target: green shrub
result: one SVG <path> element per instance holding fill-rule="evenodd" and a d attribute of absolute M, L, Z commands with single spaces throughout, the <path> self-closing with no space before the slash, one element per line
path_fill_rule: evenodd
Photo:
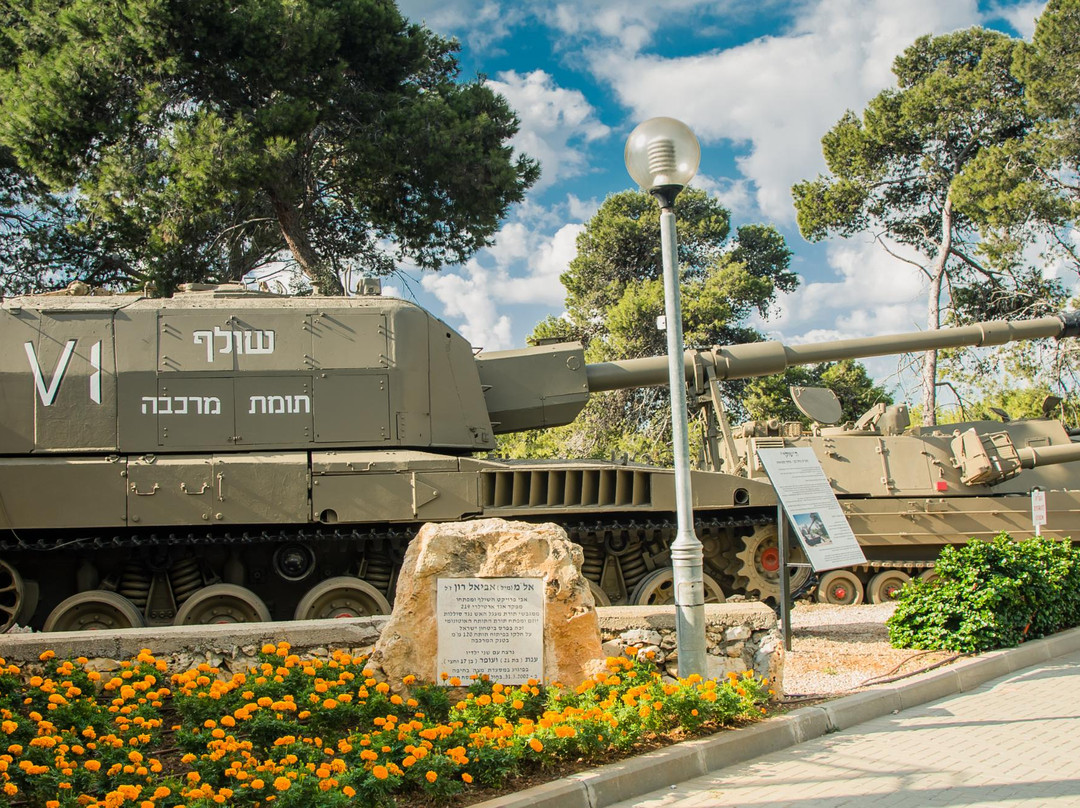
<path fill-rule="evenodd" d="M 937 563 L 937 580 L 911 583 L 898 596 L 896 612 L 888 619 L 889 639 L 894 647 L 971 652 L 1014 646 L 1024 641 L 1080 624 L 1080 553 L 1070 542 L 1039 538 L 1016 542 L 1004 532 L 989 542 L 973 540 L 964 546 L 951 546 L 944 549 Z"/>

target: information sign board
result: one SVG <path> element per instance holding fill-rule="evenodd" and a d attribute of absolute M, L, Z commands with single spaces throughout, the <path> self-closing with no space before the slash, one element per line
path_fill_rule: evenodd
<path fill-rule="evenodd" d="M 834 569 L 866 563 L 866 558 L 812 449 L 807 447 L 793 448 L 761 448 L 757 452 L 792 524 L 814 571 Z"/>
<path fill-rule="evenodd" d="M 508 685 L 522 684 L 531 679 L 542 681 L 543 674 L 544 583 L 543 578 L 439 578 L 437 582 L 438 658 L 437 670 L 465 681 L 473 674 L 488 674 L 492 680 Z"/>

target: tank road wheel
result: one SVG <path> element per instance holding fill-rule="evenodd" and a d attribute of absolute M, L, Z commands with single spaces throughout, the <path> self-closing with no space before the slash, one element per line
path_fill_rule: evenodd
<path fill-rule="evenodd" d="M 910 580 L 910 576 L 903 572 L 895 570 L 889 570 L 879 573 L 870 579 L 867 589 L 870 603 L 880 603 L 891 602 L 895 600 L 900 589 Z"/>
<path fill-rule="evenodd" d="M 863 602 L 864 594 L 864 586 L 858 577 L 851 571 L 841 569 L 828 572 L 823 575 L 817 587 L 816 600 L 821 603 L 844 605 L 856 605 Z"/>
<path fill-rule="evenodd" d="M 779 600 L 779 578 L 780 556 L 778 546 L 778 534 L 776 525 L 766 525 L 756 528 L 752 534 L 743 538 L 743 549 L 736 554 L 740 562 L 737 572 L 738 577 L 746 581 L 744 586 L 748 595 L 757 597 L 761 600 Z M 794 592 L 807 583 L 813 571 L 808 567 L 798 567 L 790 571 L 790 591 Z M 791 561 L 802 562 L 808 561 L 800 547 L 794 546 Z"/>
<path fill-rule="evenodd" d="M 265 622 L 270 620 L 270 613 L 263 601 L 251 590 L 237 585 L 218 583 L 200 589 L 191 595 L 179 609 L 174 620 L 174 625 L 198 625 Z"/>
<path fill-rule="evenodd" d="M 374 587 L 362 579 L 350 576 L 338 576 L 323 581 L 313 587 L 302 597 L 295 610 L 294 619 L 300 620 L 313 619 L 358 617 L 379 614 L 390 614 L 391 608 L 387 599 Z"/>
<path fill-rule="evenodd" d="M 6 632 L 14 623 L 22 607 L 25 595 L 23 581 L 16 569 L 5 562 L 0 561 L 0 633 Z"/>
<path fill-rule="evenodd" d="M 673 570 L 669 567 L 653 571 L 638 583 L 630 597 L 630 603 L 636 605 L 669 605 L 675 603 Z M 719 584 L 711 576 L 703 575 L 705 603 L 723 603 L 726 599 L 723 591 Z"/>
<path fill-rule="evenodd" d="M 69 597 L 56 606 L 49 615 L 43 626 L 43 631 L 81 631 L 108 630 L 139 627 L 143 627 L 145 623 L 143 614 L 131 601 L 116 592 L 98 589 L 82 592 Z"/>
<path fill-rule="evenodd" d="M 939 576 L 936 568 L 930 568 L 920 572 L 917 578 L 927 584 L 931 583 L 937 580 Z"/>
<path fill-rule="evenodd" d="M 602 607 L 611 606 L 611 601 L 608 595 L 598 584 L 591 580 L 589 580 L 589 584 L 592 595 L 594 599 L 594 603 L 596 607 Z"/>

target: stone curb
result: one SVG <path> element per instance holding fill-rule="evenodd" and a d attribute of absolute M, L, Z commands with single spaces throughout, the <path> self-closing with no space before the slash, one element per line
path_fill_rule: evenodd
<path fill-rule="evenodd" d="M 799 709 L 743 729 L 723 731 L 707 738 L 686 742 L 491 800 L 473 804 L 469 808 L 601 808 L 672 785 L 886 715 L 955 694 L 971 691 L 991 680 L 1080 650 L 1080 627 L 1027 643 L 1017 648 L 990 652 L 923 675 L 909 682 L 879 687 L 818 705 Z"/>
<path fill-rule="evenodd" d="M 159 656 L 202 647 L 221 648 L 284 642 L 303 647 L 331 646 L 340 647 L 357 647 L 374 644 L 387 620 L 386 616 L 371 617 L 265 623 L 242 623 L 219 625 L 177 626 L 152 634 L 153 629 L 138 628 L 85 632 L 42 632 L 0 635 L 0 656 L 12 659 L 36 659 L 43 651 L 54 650 L 61 645 L 70 656 L 103 657 L 125 659 L 133 657 L 150 644 L 155 655 Z"/>

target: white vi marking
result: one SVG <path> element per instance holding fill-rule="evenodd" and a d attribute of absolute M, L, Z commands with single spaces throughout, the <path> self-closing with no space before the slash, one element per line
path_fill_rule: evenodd
<path fill-rule="evenodd" d="M 89 382 L 90 386 L 90 397 L 93 402 L 97 404 L 101 404 L 101 343 L 99 340 L 91 347 L 90 360 L 93 372 L 90 376 Z"/>
<path fill-rule="evenodd" d="M 76 344 L 76 340 L 69 340 L 66 344 L 47 388 L 46 387 L 36 353 L 31 342 L 25 342 L 25 349 L 33 374 L 38 393 L 44 406 L 52 406 L 61 381 L 66 370 Z"/>

